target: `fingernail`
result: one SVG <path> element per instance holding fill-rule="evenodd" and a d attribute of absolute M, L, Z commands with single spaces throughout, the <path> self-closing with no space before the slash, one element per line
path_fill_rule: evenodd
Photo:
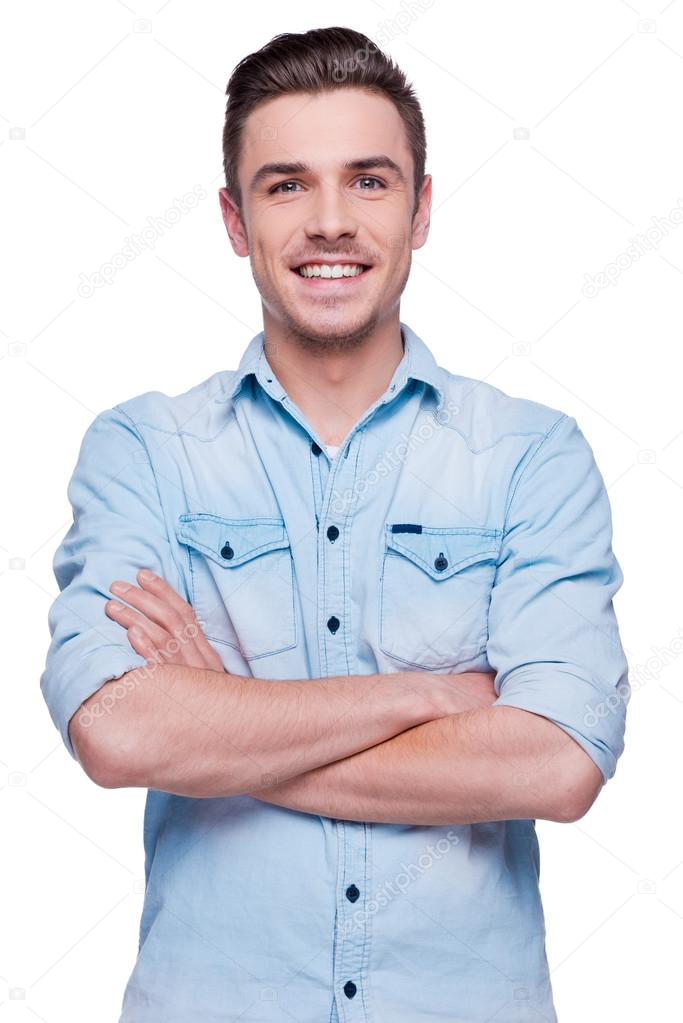
<path fill-rule="evenodd" d="M 141 569 L 138 573 L 139 578 L 145 582 L 151 582 L 156 578 L 154 574 L 150 571 L 146 569 Z"/>
<path fill-rule="evenodd" d="M 116 601 L 109 601 L 109 607 L 111 611 L 117 612 L 121 612 L 125 610 L 125 606 L 120 603 Z"/>
<path fill-rule="evenodd" d="M 122 582 L 114 582 L 110 587 L 111 591 L 116 593 L 123 594 L 127 593 L 131 588 L 129 584 Z"/>

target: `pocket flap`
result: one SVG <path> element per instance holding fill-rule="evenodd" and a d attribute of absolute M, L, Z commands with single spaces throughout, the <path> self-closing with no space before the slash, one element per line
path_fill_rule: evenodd
<path fill-rule="evenodd" d="M 177 538 L 182 543 L 198 549 L 221 567 L 229 568 L 236 567 L 267 551 L 289 547 L 289 541 L 283 519 L 273 518 L 235 519 L 222 517 L 208 513 L 187 513 L 179 516 L 176 531 Z"/>
<path fill-rule="evenodd" d="M 482 561 L 497 560 L 502 538 L 502 530 L 473 527 L 428 527 L 410 524 L 385 524 L 386 547 L 407 558 L 436 580 L 446 579 L 470 565 Z"/>

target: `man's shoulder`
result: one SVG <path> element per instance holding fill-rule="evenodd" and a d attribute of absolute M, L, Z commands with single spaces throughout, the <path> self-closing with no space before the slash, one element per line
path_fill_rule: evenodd
<path fill-rule="evenodd" d="M 130 420 L 134 427 L 141 432 L 150 431 L 160 433 L 185 434 L 204 439 L 211 435 L 218 418 L 224 410 L 229 386 L 236 370 L 220 370 L 181 393 L 170 395 L 159 390 L 151 390 L 132 396 L 117 403 L 112 410 Z"/>
<path fill-rule="evenodd" d="M 567 414 L 563 410 L 528 398 L 510 394 L 487 381 L 457 374 L 441 366 L 443 375 L 445 411 L 442 418 L 445 424 L 460 433 L 472 451 L 481 451 L 498 443 L 505 438 L 513 436 L 544 438 Z"/>

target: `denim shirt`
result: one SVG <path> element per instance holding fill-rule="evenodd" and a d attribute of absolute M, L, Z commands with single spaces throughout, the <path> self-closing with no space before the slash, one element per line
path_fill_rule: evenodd
<path fill-rule="evenodd" d="M 135 571 L 145 566 L 161 575 L 193 606 L 203 630 L 228 672 L 276 680 L 410 671 L 495 671 L 496 704 L 520 708 L 549 718 L 577 742 L 609 780 L 623 749 L 629 674 L 611 601 L 623 578 L 613 552 L 610 504 L 592 452 L 574 417 L 440 367 L 426 344 L 403 322 L 404 354 L 384 392 L 349 430 L 335 457 L 278 381 L 263 352 L 263 331 L 251 339 L 236 371 L 221 371 L 177 397 L 148 391 L 99 414 L 87 429 L 68 489 L 74 521 L 55 553 L 53 568 L 60 591 L 49 611 L 50 644 L 40 688 L 70 754 L 68 722 L 81 703 L 104 683 L 146 663 L 129 645 L 126 630 L 103 612 L 114 578 L 135 582 Z M 149 789 L 144 816 L 145 888 L 137 960 L 125 990 L 120 1023 L 264 1023 L 268 1021 L 375 1023 L 556 1021 L 546 951 L 534 819 L 437 826 L 346 821 L 270 805 L 248 796 L 194 799 Z"/>

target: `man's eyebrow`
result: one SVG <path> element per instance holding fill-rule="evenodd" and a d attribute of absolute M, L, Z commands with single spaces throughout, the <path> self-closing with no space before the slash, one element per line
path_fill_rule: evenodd
<path fill-rule="evenodd" d="M 393 172 L 401 183 L 405 184 L 405 176 L 400 166 L 392 159 L 385 154 L 378 155 L 346 162 L 343 167 L 348 170 L 355 170 L 359 171 L 375 169 L 385 169 Z"/>
<path fill-rule="evenodd" d="M 250 187 L 253 192 L 265 179 L 274 176 L 289 176 L 309 173 L 313 170 L 309 165 L 303 162 L 270 162 L 261 166 L 252 177 Z M 384 169 L 393 172 L 401 183 L 405 185 L 405 176 L 400 166 L 392 159 L 385 154 L 345 161 L 342 166 L 344 170 L 355 171 L 365 171 L 375 169 Z"/>

